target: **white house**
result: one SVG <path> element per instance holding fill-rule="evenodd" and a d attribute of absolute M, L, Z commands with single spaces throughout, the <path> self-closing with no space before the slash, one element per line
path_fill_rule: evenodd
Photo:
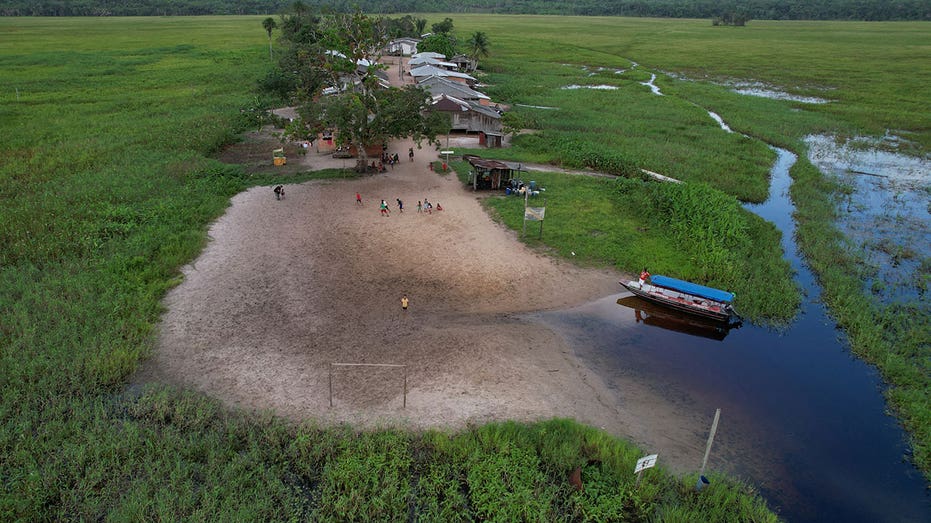
<path fill-rule="evenodd" d="M 415 38 L 405 37 L 395 39 L 388 43 L 386 50 L 386 54 L 397 55 L 411 55 L 416 53 L 417 45 L 420 40 Z"/>

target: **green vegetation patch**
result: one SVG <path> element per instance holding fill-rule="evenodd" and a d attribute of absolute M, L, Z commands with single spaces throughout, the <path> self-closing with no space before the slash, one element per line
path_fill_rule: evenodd
<path fill-rule="evenodd" d="M 709 186 L 698 183 L 679 184 L 621 178 L 610 179 L 552 173 L 534 172 L 527 175 L 547 190 L 530 200 L 530 205 L 547 207 L 542 240 L 538 238 L 539 223 L 529 222 L 525 239 L 530 244 L 543 246 L 560 256 L 595 265 L 608 265 L 627 272 L 647 267 L 655 274 L 663 274 L 726 289 L 736 294 L 736 308 L 748 318 L 766 323 L 783 324 L 795 316 L 800 298 L 788 264 L 782 257 L 779 231 L 771 224 L 742 208 L 737 200 Z M 484 200 L 502 222 L 519 232 L 523 229 L 523 197 L 495 197 Z"/>

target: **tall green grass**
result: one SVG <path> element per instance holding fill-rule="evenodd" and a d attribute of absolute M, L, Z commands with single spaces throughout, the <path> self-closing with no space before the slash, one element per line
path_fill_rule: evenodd
<path fill-rule="evenodd" d="M 619 514 L 644 519 L 658 507 L 724 514 L 729 508 L 708 506 L 683 483 L 659 470 L 649 473 L 640 492 L 629 493 L 635 449 L 602 433 L 567 422 L 511 427 L 499 436 L 493 426 L 451 435 L 388 431 L 358 433 L 350 429 L 291 425 L 269 415 L 244 415 L 199 394 L 160 387 L 128 387 L 127 380 L 150 350 L 165 291 L 179 282 L 179 267 L 193 259 L 204 245 L 207 225 L 224 211 L 232 195 L 248 187 L 278 181 L 212 160 L 212 154 L 250 124 L 257 102 L 249 79 L 263 75 L 268 42 L 259 17 L 198 18 L 0 19 L 0 281 L 0 520 L 214 520 L 218 521 L 476 519 L 514 513 L 541 520 L 558 513 L 585 520 L 586 514 Z M 597 455 L 625 456 L 585 468 L 586 495 L 574 498 L 564 471 Z M 715 487 L 753 500 L 742 519 L 773 519 L 759 498 L 749 488 L 723 481 Z M 566 437 L 546 440 L 541 434 L 558 425 Z M 294 182 L 335 172 L 292 177 Z"/>
<path fill-rule="evenodd" d="M 800 298 L 798 290 L 790 276 L 790 267 L 782 257 L 779 231 L 771 224 L 742 208 L 735 198 L 701 183 L 675 184 L 622 178 L 608 179 L 554 173 L 532 172 L 529 177 L 547 189 L 529 202 L 533 206 L 546 205 L 546 219 L 540 240 L 537 223 L 529 226 L 524 241 L 532 245 L 544 246 L 555 254 L 583 263 L 611 266 L 628 273 L 647 266 L 651 271 L 728 289 L 736 294 L 736 306 L 748 319 L 769 324 L 786 324 L 796 313 Z M 517 230 L 522 230 L 524 199 L 517 197 L 502 197 L 483 200 L 503 223 Z M 465 169 L 466 165 L 454 164 L 456 168 Z"/>

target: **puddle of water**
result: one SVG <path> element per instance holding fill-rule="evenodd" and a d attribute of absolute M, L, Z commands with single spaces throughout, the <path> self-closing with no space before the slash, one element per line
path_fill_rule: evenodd
<path fill-rule="evenodd" d="M 712 469 L 729 471 L 757 486 L 770 505 L 787 521 L 931 521 L 931 499 L 921 472 L 902 460 L 908 452 L 906 436 L 895 418 L 887 415 L 882 382 L 874 368 L 853 357 L 819 299 L 820 290 L 794 244 L 793 206 L 787 194 L 791 181 L 788 171 L 797 159 L 791 152 L 776 148 L 777 160 L 771 172 L 772 185 L 768 201 L 746 207 L 776 224 L 782 230 L 784 254 L 796 272 L 797 282 L 807 291 L 798 320 L 781 332 L 746 324 L 737 330 L 718 330 L 666 312 L 657 312 L 630 302 L 628 293 L 618 294 L 570 310 L 539 313 L 534 316 L 565 336 L 580 358 L 615 390 L 622 391 L 624 383 L 636 383 L 655 394 L 653 398 L 622 397 L 622 408 L 644 410 L 636 401 L 657 402 L 676 415 L 672 421 L 648 415 L 642 416 L 642 424 L 654 424 L 653 434 L 664 431 L 663 423 L 689 427 L 697 412 L 707 414 L 708 425 L 716 407 L 723 410 L 709 465 Z M 642 442 L 645 451 L 677 463 L 693 463 L 696 472 L 701 462 L 708 427 L 702 427 L 686 442 Z"/>
<path fill-rule="evenodd" d="M 822 104 L 831 103 L 831 100 L 823 98 L 790 94 L 771 85 L 755 81 L 732 81 L 723 83 L 715 82 L 711 82 L 728 87 L 734 92 L 743 95 L 762 97 L 779 100 L 793 101 L 812 104 Z M 664 71 L 662 72 L 671 78 L 682 81 L 699 81 L 681 73 Z"/>
<path fill-rule="evenodd" d="M 721 129 L 729 133 L 733 133 L 733 130 L 729 126 L 729 125 L 725 123 L 721 116 L 716 113 L 711 111 L 707 111 L 710 117 L 716 121 L 719 125 Z"/>
<path fill-rule="evenodd" d="M 877 269 L 874 277 L 865 282 L 865 287 L 885 303 L 914 300 L 926 292 L 924 280 L 928 262 L 931 258 L 931 159 L 907 156 L 879 148 L 886 144 L 897 145 L 901 140 L 888 139 L 883 141 L 857 138 L 839 144 L 833 136 L 818 135 L 806 137 L 809 160 L 825 174 L 836 178 L 849 189 L 838 201 L 838 225 L 847 237 L 863 248 L 868 262 Z"/>
<path fill-rule="evenodd" d="M 780 100 L 793 101 L 812 104 L 823 104 L 830 103 L 830 100 L 822 98 L 796 95 L 785 92 L 763 83 L 759 82 L 736 82 L 729 84 L 733 92 L 744 95 L 754 96 Z"/>
<path fill-rule="evenodd" d="M 561 89 L 568 90 L 584 89 L 603 90 L 615 90 L 619 88 L 616 86 L 602 84 L 600 85 L 578 85 L 574 84 L 572 85 L 563 86 Z"/>
<path fill-rule="evenodd" d="M 643 85 L 650 87 L 652 93 L 656 95 L 663 96 L 661 92 L 659 87 L 655 85 L 656 75 L 655 73 L 651 73 L 651 79 L 647 82 L 639 82 Z"/>

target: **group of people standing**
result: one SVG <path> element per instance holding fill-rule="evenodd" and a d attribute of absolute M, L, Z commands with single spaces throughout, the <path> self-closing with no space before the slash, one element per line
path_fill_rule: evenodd
<path fill-rule="evenodd" d="M 426 198 L 417 202 L 417 213 L 426 213 L 431 214 L 435 210 L 439 212 L 444 210 L 441 204 L 437 203 L 435 206 Z M 391 208 L 385 199 L 380 199 L 379 210 L 381 216 L 390 217 Z M 404 203 L 400 198 L 396 198 L 396 203 L 398 212 L 403 213 L 404 207 Z M 355 194 L 357 206 L 364 206 L 361 193 L 357 192 Z"/>

